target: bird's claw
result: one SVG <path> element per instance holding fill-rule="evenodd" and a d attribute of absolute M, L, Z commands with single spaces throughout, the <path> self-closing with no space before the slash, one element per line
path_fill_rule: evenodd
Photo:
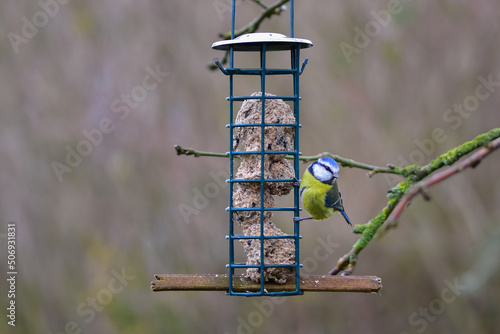
<path fill-rule="evenodd" d="M 300 222 L 304 220 L 310 220 L 314 218 L 312 217 L 308 217 L 302 218 L 304 217 L 299 217 L 295 216 L 294 218 L 293 216 L 293 221 L 296 222 Z"/>

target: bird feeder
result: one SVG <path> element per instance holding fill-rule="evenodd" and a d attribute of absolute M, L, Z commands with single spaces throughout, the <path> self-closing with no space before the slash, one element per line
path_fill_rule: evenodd
<path fill-rule="evenodd" d="M 217 61 L 220 70 L 229 77 L 229 130 L 230 146 L 228 154 L 230 161 L 230 194 L 228 211 L 229 215 L 229 233 L 227 237 L 229 241 L 229 295 L 255 296 L 268 295 L 274 296 L 303 294 L 300 288 L 300 245 L 299 222 L 293 222 L 293 216 L 299 216 L 299 197 L 298 188 L 292 185 L 299 177 L 299 77 L 307 62 L 307 58 L 300 67 L 300 49 L 313 46 L 310 40 L 293 38 L 293 22 L 291 26 L 290 37 L 275 33 L 258 33 L 246 34 L 234 39 L 234 11 L 231 31 L 232 39 L 213 43 L 212 48 L 229 52 L 229 67 L 225 68 Z M 289 96 L 277 96 L 266 92 L 267 79 L 273 75 L 289 76 L 293 87 L 293 94 Z M 260 77 L 260 91 L 246 96 L 234 96 L 234 76 L 256 76 Z M 260 290 L 238 292 L 234 290 L 233 279 L 236 269 L 246 269 L 246 277 L 260 285 Z M 269 52 L 290 52 L 290 68 L 268 68 L 266 61 Z M 235 68 L 235 59 L 239 52 L 254 52 L 260 61 L 260 68 Z M 290 213 L 289 222 L 293 223 L 293 233 L 283 233 L 272 221 L 273 212 L 284 211 Z M 287 207 L 275 207 L 273 195 L 285 195 L 292 191 L 294 196 L 293 204 Z M 293 282 L 292 291 L 268 291 L 264 284 L 269 281 L 277 283 Z M 238 262 L 235 258 L 235 241 L 242 243 L 247 255 L 247 262 Z M 234 119 L 235 106 L 236 101 L 244 101 Z M 235 158 L 240 160 L 238 171 L 234 176 Z M 235 233 L 236 224 L 243 229 L 243 233 Z M 286 159 L 286 155 L 293 157 L 292 162 Z M 293 18 L 293 4 L 292 2 L 291 21 Z"/>
<path fill-rule="evenodd" d="M 228 221 L 228 273 L 205 275 L 156 275 L 157 280 L 152 285 L 153 291 L 172 290 L 224 290 L 228 295 L 251 296 L 276 296 L 299 295 L 306 291 L 340 291 L 377 292 L 381 287 L 380 280 L 375 276 L 355 277 L 340 277 L 328 275 L 301 275 L 300 252 L 300 223 L 292 218 L 300 216 L 299 189 L 295 184 L 299 178 L 299 147 L 300 111 L 299 79 L 307 63 L 307 58 L 301 63 L 300 50 L 313 46 L 311 41 L 294 37 L 294 0 L 290 1 L 290 36 L 277 33 L 248 33 L 235 38 L 235 0 L 232 0 L 231 39 L 213 43 L 212 49 L 228 52 L 229 66 L 225 68 L 219 61 L 215 62 L 221 72 L 229 78 L 229 122 L 226 126 L 229 131 L 229 150 L 226 154 L 230 162 L 229 192 Z M 275 95 L 267 90 L 269 77 L 284 76 L 291 80 L 293 91 L 288 95 Z M 242 95 L 235 94 L 234 79 L 240 77 L 257 77 L 260 84 L 259 91 Z M 269 55 L 274 52 L 289 53 L 290 64 L 284 67 L 268 66 L 267 61 Z M 240 53 L 248 53 L 258 58 L 259 67 L 238 67 L 236 59 Z M 284 232 L 273 223 L 273 214 L 284 212 L 289 233 Z M 286 206 L 276 206 L 274 197 L 290 194 L 290 204 Z M 238 247 L 243 249 L 247 257 L 244 262 L 235 254 Z"/>

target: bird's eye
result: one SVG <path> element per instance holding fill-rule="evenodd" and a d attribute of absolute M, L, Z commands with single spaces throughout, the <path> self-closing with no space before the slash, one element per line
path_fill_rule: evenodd
<path fill-rule="evenodd" d="M 331 166 L 326 165 L 322 165 L 325 170 L 331 174 L 334 174 L 331 168 L 329 167 Z"/>

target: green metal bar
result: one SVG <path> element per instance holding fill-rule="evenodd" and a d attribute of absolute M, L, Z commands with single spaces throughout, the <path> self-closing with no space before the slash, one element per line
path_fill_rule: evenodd
<path fill-rule="evenodd" d="M 294 147 L 295 151 L 294 156 L 294 162 L 295 178 L 300 179 L 299 158 L 300 154 L 299 149 L 299 135 L 300 121 L 299 104 L 300 100 L 299 91 L 299 77 L 303 68 L 299 70 L 300 54 L 300 46 L 296 45 L 291 51 L 291 63 L 292 69 L 296 71 L 293 75 L 293 79 L 294 107 L 295 126 Z M 300 237 L 300 224 L 296 221 L 294 223 L 295 245 L 296 243 L 295 252 L 295 265 L 296 263 L 295 274 L 296 292 L 301 294 L 303 293 L 300 289 L 300 253 L 299 249 Z M 294 204 L 295 210 L 294 215 L 299 218 L 300 215 L 300 205 L 299 200 L 300 196 L 298 187 L 295 187 L 294 192 Z M 291 0 L 291 10 L 293 13 L 293 0 Z M 293 29 L 291 35 L 293 38 Z M 293 20 L 291 24 L 293 28 Z"/>
<path fill-rule="evenodd" d="M 264 239 L 264 193 L 265 183 L 264 179 L 265 177 L 264 173 L 265 169 L 265 154 L 263 149 L 261 149 L 261 163 L 260 186 L 261 193 L 260 196 L 261 205 L 260 206 L 260 242 L 260 272 L 261 294 L 264 294 L 265 269 L 264 262 L 265 264 Z M 265 107 L 266 77 L 266 44 L 264 43 L 261 47 L 260 53 L 261 65 L 261 126 L 261 148 L 264 148 L 265 144 Z"/>
<path fill-rule="evenodd" d="M 229 68 L 224 68 L 223 72 L 226 74 L 245 75 L 259 75 L 262 71 L 261 69 L 247 68 L 237 68 L 227 67 Z M 266 69 L 265 71 L 266 75 L 282 75 L 293 74 L 294 71 L 289 69 Z M 216 64 L 220 67 L 217 63 L 219 61 L 216 61 Z"/>
<path fill-rule="evenodd" d="M 293 101 L 295 98 L 292 96 L 268 96 L 264 98 L 267 99 L 280 99 L 286 101 Z M 232 98 L 235 101 L 241 101 L 253 99 L 263 99 L 259 96 L 240 96 Z"/>
<path fill-rule="evenodd" d="M 233 282 L 234 268 L 232 265 L 234 262 L 234 239 L 230 239 L 228 248 L 229 252 L 229 261 L 228 265 L 229 269 L 229 289 L 228 293 L 231 294 L 233 293 Z M 230 106 L 229 115 L 229 122 L 232 123 L 234 116 L 234 102 L 233 98 L 234 88 L 234 84 L 233 75 L 229 73 L 229 102 Z M 234 234 L 233 218 L 233 214 L 232 210 L 233 206 L 233 201 L 234 183 L 230 181 L 230 187 L 229 194 L 230 192 L 229 205 L 229 236 Z M 234 179 L 234 158 L 232 141 L 233 135 L 233 127 L 230 127 L 229 132 L 229 138 L 231 139 L 229 145 L 230 173 L 230 180 Z M 230 67 L 234 67 L 234 49 L 231 45 L 229 52 L 229 61 Z M 234 36 L 234 11 L 235 5 L 233 0 L 232 17 L 232 36 Z"/>
<path fill-rule="evenodd" d="M 246 211 L 261 211 L 259 210 L 268 211 L 292 211 L 296 208 L 294 207 L 272 207 L 266 208 L 268 207 L 265 207 L 261 208 L 233 208 L 232 210 L 233 212 Z"/>
<path fill-rule="evenodd" d="M 251 265 L 240 263 L 242 264 L 236 264 L 235 262 L 234 267 L 237 268 L 258 268 L 262 269 L 263 268 L 290 268 L 295 266 L 295 264 L 268 264 L 260 265 L 262 264 L 255 265 Z"/>
<path fill-rule="evenodd" d="M 261 181 L 258 179 L 234 179 L 230 182 L 239 183 L 251 183 L 253 182 L 256 183 Z M 265 179 L 265 182 L 295 182 L 295 179 Z"/>
<path fill-rule="evenodd" d="M 292 155 L 296 152 L 290 151 L 264 151 L 264 154 L 281 154 L 288 155 Z M 243 155 L 260 154 L 260 151 L 234 151 L 233 154 L 236 155 Z"/>
<path fill-rule="evenodd" d="M 294 123 L 265 123 L 264 126 L 266 127 L 270 126 L 275 127 L 294 127 L 298 124 Z M 232 128 L 241 127 L 254 127 L 261 126 L 261 124 L 259 123 L 246 123 L 242 124 L 227 124 L 226 127 L 234 127 Z M 258 153 L 257 151 L 253 151 L 254 153 Z"/>
<path fill-rule="evenodd" d="M 291 235 L 272 236 L 264 236 L 264 239 L 290 239 L 295 238 L 295 235 L 293 234 L 289 234 Z M 260 236 L 252 236 L 238 235 L 234 235 L 229 237 L 236 239 L 260 239 Z"/>
<path fill-rule="evenodd" d="M 231 25 L 231 39 L 234 39 L 235 23 L 235 11 L 236 5 L 235 1 L 237 0 L 232 0 L 232 8 Z"/>

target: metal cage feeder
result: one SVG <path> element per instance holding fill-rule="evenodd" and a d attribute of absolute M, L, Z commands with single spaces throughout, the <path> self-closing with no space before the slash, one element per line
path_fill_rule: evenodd
<path fill-rule="evenodd" d="M 212 49 L 228 52 L 229 66 L 225 67 L 217 60 L 216 65 L 229 79 L 229 122 L 226 126 L 229 130 L 229 150 L 226 154 L 230 160 L 229 197 L 229 205 L 226 210 L 229 214 L 228 243 L 229 255 L 228 274 L 183 275 L 177 274 L 155 275 L 157 280 L 152 283 L 152 291 L 160 291 L 191 290 L 202 291 L 212 290 L 223 291 L 230 295 L 245 296 L 281 296 L 300 295 L 308 291 L 378 292 L 381 287 L 380 278 L 373 276 L 363 276 L 343 277 L 327 275 L 300 275 L 300 223 L 290 218 L 294 233 L 275 235 L 266 234 L 265 217 L 273 212 L 291 212 L 295 218 L 300 216 L 299 189 L 292 184 L 299 179 L 299 136 L 300 122 L 299 104 L 300 100 L 299 87 L 299 78 L 307 63 L 307 57 L 301 64 L 300 59 L 300 50 L 313 46 L 311 40 L 294 38 L 294 0 L 290 0 L 290 37 L 277 33 L 248 33 L 235 38 L 235 0 L 232 0 L 231 39 L 214 42 Z M 266 205 L 267 188 L 271 185 L 286 184 L 291 185 L 290 190 L 293 194 L 293 205 L 282 207 Z M 266 244 L 280 241 L 294 246 L 291 251 L 293 261 L 282 263 L 266 263 Z M 293 130 L 292 148 L 276 149 L 266 147 L 266 130 L 279 128 Z M 285 176 L 273 177 L 266 177 L 266 163 L 269 156 L 292 156 L 291 172 Z M 234 95 L 234 76 L 257 76 L 260 81 L 260 94 L 242 95 Z M 292 94 L 279 96 L 268 93 L 266 89 L 267 79 L 273 76 L 291 76 L 293 90 Z M 234 144 L 234 135 L 249 128 L 259 128 L 258 149 L 239 149 Z M 235 103 L 249 102 L 259 106 L 259 115 L 255 122 L 235 122 Z M 254 157 L 259 169 L 253 178 L 234 175 L 235 158 L 243 161 L 243 157 Z M 266 121 L 268 109 L 267 103 L 279 102 L 291 109 L 290 121 Z M 258 256 L 254 263 L 236 262 L 235 257 L 235 241 L 255 245 L 254 250 Z M 238 233 L 235 227 L 235 217 L 241 214 L 256 215 L 258 223 L 253 235 Z M 250 184 L 256 191 L 257 200 L 250 206 L 235 205 L 234 193 L 244 184 Z M 286 68 L 267 67 L 268 52 L 290 52 L 290 67 Z M 235 67 L 235 57 L 241 52 L 249 52 L 258 56 L 259 68 Z M 291 273 L 284 284 L 266 281 L 266 273 L 273 270 L 287 270 Z M 252 270 L 256 275 L 252 281 L 244 275 L 237 275 L 235 270 Z"/>
<path fill-rule="evenodd" d="M 264 212 L 269 211 L 288 211 L 293 212 L 295 216 L 299 216 L 299 192 L 296 186 L 293 190 L 294 198 L 292 207 L 265 207 L 264 200 L 264 191 L 266 183 L 279 182 L 287 182 L 292 183 L 299 178 L 299 119 L 299 104 L 300 100 L 299 87 L 299 77 L 307 63 L 307 59 L 300 66 L 300 49 L 313 46 L 310 40 L 294 38 L 275 33 L 254 33 L 243 35 L 235 39 L 220 41 L 213 44 L 212 49 L 229 51 L 229 68 L 223 68 L 219 61 L 217 64 L 222 72 L 229 77 L 229 125 L 230 150 L 228 154 L 230 161 L 230 190 L 229 207 L 225 210 L 229 211 L 229 233 L 226 237 L 229 241 L 229 284 L 228 295 L 256 296 L 268 295 L 272 296 L 295 295 L 304 293 L 300 290 L 300 245 L 299 222 L 294 222 L 293 233 L 279 236 L 264 234 Z M 233 206 L 234 185 L 238 183 L 248 183 L 249 179 L 235 178 L 234 173 L 234 159 L 242 155 L 260 155 L 260 176 L 258 180 L 250 180 L 258 183 L 260 187 L 260 204 L 253 208 L 237 208 Z M 271 239 L 292 239 L 294 247 L 294 263 L 266 263 L 265 254 L 265 241 Z M 265 127 L 293 127 L 294 135 L 293 150 L 285 151 L 275 151 L 265 150 Z M 294 178 L 266 178 L 264 167 L 266 155 L 273 154 L 286 154 L 293 157 Z M 294 275 L 294 289 L 290 291 L 268 291 L 265 286 L 265 272 L 271 268 L 292 268 Z M 241 127 L 260 127 L 260 151 L 235 151 L 233 141 L 235 129 Z M 295 123 L 266 123 L 266 102 L 270 99 L 288 101 L 292 104 Z M 255 236 L 235 234 L 234 229 L 235 221 L 233 213 L 240 211 L 258 211 L 260 220 L 260 233 Z M 234 123 L 234 102 L 250 100 L 251 99 L 260 100 L 261 108 L 260 123 Z M 233 290 L 233 277 L 237 268 L 256 268 L 260 274 L 260 289 L 256 291 L 250 291 L 238 292 Z M 260 248 L 260 260 L 258 264 L 235 263 L 234 242 L 249 239 L 258 239 Z M 234 96 L 234 77 L 239 75 L 252 75 L 260 77 L 260 95 L 244 96 Z M 289 96 L 280 96 L 268 95 L 266 88 L 266 78 L 273 75 L 289 75 L 293 83 L 293 94 Z M 268 68 L 266 63 L 267 53 L 277 51 L 290 51 L 291 68 Z M 260 64 L 260 68 L 238 68 L 234 66 L 236 55 L 240 52 L 250 52 L 258 53 Z"/>

